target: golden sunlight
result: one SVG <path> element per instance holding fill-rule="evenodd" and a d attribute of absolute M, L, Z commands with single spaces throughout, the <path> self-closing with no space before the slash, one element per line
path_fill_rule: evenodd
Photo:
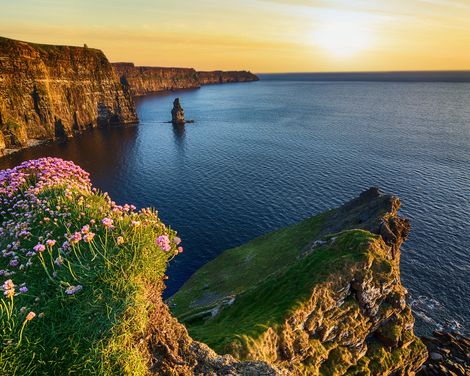
<path fill-rule="evenodd" d="M 347 21 L 334 21 L 319 26 L 313 36 L 313 43 L 325 50 L 332 55 L 339 57 L 342 57 L 354 55 L 370 47 L 372 40 L 369 30 L 361 24 L 359 23 Z"/>

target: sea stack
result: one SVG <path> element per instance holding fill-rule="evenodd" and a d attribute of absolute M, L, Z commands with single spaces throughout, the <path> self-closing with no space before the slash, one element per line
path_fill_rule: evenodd
<path fill-rule="evenodd" d="M 185 124 L 184 111 L 181 105 L 180 100 L 179 98 L 176 98 L 173 103 L 173 108 L 171 112 L 172 116 L 172 123 L 175 124 Z"/>

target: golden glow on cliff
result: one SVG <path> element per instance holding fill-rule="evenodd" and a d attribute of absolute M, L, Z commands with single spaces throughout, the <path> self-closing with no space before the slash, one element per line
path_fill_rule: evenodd
<path fill-rule="evenodd" d="M 83 45 L 102 49 L 112 61 L 132 61 L 140 65 L 185 66 L 202 70 L 217 69 L 249 69 L 255 72 L 322 71 L 349 71 L 470 69 L 470 0 L 240 0 L 236 2 L 224 0 L 181 0 L 177 2 L 148 0 L 68 0 L 20 0 L 13 2 L 1 1 L 0 36 L 41 43 Z"/>

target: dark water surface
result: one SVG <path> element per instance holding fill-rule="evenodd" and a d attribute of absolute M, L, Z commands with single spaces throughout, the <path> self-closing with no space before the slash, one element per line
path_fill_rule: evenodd
<path fill-rule="evenodd" d="M 138 127 L 91 131 L 65 144 L 50 144 L 23 151 L 0 160 L 0 168 L 12 167 L 23 160 L 45 156 L 56 156 L 74 161 L 90 172 L 95 185 L 109 192 L 117 202 L 156 207 L 164 221 L 178 230 L 184 241 L 185 252 L 174 261 L 169 269 L 168 294 L 172 293 L 196 270 L 223 250 L 240 244 L 254 237 L 341 204 L 374 184 L 398 195 L 403 202 L 403 213 L 411 219 L 413 228 L 402 254 L 402 280 L 409 289 L 419 334 L 440 326 L 468 331 L 470 298 L 470 83 L 409 83 L 277 81 L 263 80 L 255 83 L 208 86 L 198 90 L 146 97 L 138 100 L 138 111 L 141 122 Z M 164 122 L 170 118 L 171 103 L 176 96 L 180 96 L 188 118 L 197 122 L 178 129 Z"/>

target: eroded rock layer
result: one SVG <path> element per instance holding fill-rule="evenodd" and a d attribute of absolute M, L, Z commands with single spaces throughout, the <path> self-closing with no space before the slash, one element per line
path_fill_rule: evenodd
<path fill-rule="evenodd" d="M 136 66 L 132 63 L 113 63 L 113 66 L 123 85 L 129 88 L 133 96 L 140 96 L 156 92 L 196 88 L 200 87 L 197 72 L 192 68 L 173 68 Z"/>
<path fill-rule="evenodd" d="M 198 71 L 198 77 L 200 85 L 214 84 L 223 83 L 248 82 L 254 81 L 258 81 L 260 79 L 255 75 L 248 71 L 222 71 L 219 70 L 215 71 Z"/>
<path fill-rule="evenodd" d="M 192 68 L 148 67 L 136 66 L 132 63 L 113 63 L 114 68 L 124 86 L 128 87 L 133 96 L 140 96 L 156 92 L 198 88 L 203 85 L 225 83 L 244 82 L 257 81 L 258 77 L 250 72 L 246 71 L 220 71 L 198 72 Z"/>
<path fill-rule="evenodd" d="M 84 47 L 57 46 L 28 43 L 0 37 L 0 156 L 6 149 L 23 147 L 33 144 L 35 140 L 49 140 L 62 137 L 70 137 L 75 132 L 98 126 L 133 123 L 138 121 L 132 97 L 122 86 L 106 56 L 100 50 Z"/>
<path fill-rule="evenodd" d="M 241 361 L 262 361 L 282 372 L 294 375 L 413 375 L 419 370 L 427 356 L 426 348 L 413 331 L 414 318 L 405 300 L 407 290 L 401 285 L 399 265 L 400 246 L 409 233 L 409 222 L 396 214 L 401 203 L 396 197 L 382 194 L 378 189 L 369 189 L 358 198 L 339 208 L 257 239 L 243 246 L 227 251 L 197 272 L 169 302 L 172 311 L 187 327 L 192 338 L 207 344 L 220 354 L 229 354 Z"/>

